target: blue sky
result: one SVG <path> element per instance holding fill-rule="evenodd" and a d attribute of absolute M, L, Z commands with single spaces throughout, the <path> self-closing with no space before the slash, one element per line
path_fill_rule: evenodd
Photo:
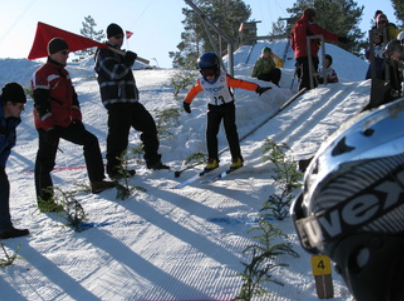
<path fill-rule="evenodd" d="M 1 0 L 0 31 L 0 58 L 24 58 L 28 56 L 36 30 L 37 21 L 46 23 L 59 28 L 79 34 L 85 16 L 91 15 L 97 23 L 97 30 L 105 29 L 112 22 L 119 24 L 125 30 L 130 30 L 135 33 L 129 40 L 125 42 L 124 47 L 135 52 L 140 56 L 149 60 L 153 64 L 165 68 L 171 68 L 171 60 L 168 55 L 168 51 L 176 51 L 176 46 L 180 41 L 181 34 L 183 27 L 181 22 L 184 18 L 182 8 L 186 7 L 190 8 L 183 0 L 107 0 L 78 0 L 60 1 L 38 0 L 23 0 L 13 1 Z M 246 4 L 250 5 L 252 9 L 251 19 L 262 21 L 258 26 L 258 35 L 267 35 L 273 23 L 280 17 L 289 17 L 285 9 L 293 7 L 294 0 L 245 0 Z M 363 30 L 368 30 L 375 11 L 379 9 L 383 10 L 391 22 L 396 21 L 390 0 L 379 1 L 367 0 L 357 0 L 358 5 L 365 5 L 364 14 L 360 27 Z"/>

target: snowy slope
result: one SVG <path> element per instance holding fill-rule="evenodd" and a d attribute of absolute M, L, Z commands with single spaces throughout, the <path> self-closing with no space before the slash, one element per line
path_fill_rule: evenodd
<path fill-rule="evenodd" d="M 228 178 L 210 185 L 198 182 L 181 189 L 172 189 L 176 184 L 192 176 L 201 166 L 183 173 L 180 178 L 174 178 L 172 171 L 148 171 L 142 162 L 131 161 L 138 174 L 130 180 L 131 185 L 144 187 L 148 192 L 135 192 L 128 200 L 117 200 L 115 189 L 96 195 L 80 192 L 75 196 L 88 214 L 88 223 L 95 227 L 79 233 L 63 226 L 63 220 L 54 214 L 41 214 L 36 210 L 33 173 L 26 170 L 33 169 L 37 147 L 37 135 L 33 127 L 32 112 L 32 100 L 28 101 L 21 125 L 18 130 L 18 141 L 8 162 L 7 171 L 11 185 L 11 213 L 15 227 L 28 227 L 31 232 L 31 236 L 3 241 L 7 249 L 13 253 L 21 242 L 20 258 L 12 265 L 0 270 L 0 300 L 133 300 L 185 301 L 190 300 L 230 300 L 236 296 L 241 286 L 241 279 L 237 274 L 243 271 L 242 262 L 249 262 L 242 252 L 251 241 L 251 235 L 246 232 L 256 225 L 258 210 L 273 191 L 271 164 L 262 162 L 262 146 L 266 138 L 287 143 L 291 148 L 296 159 L 311 156 L 323 141 L 345 121 L 354 115 L 368 100 L 370 82 L 362 80 L 367 67 L 366 63 L 330 45 L 333 56 L 349 63 L 349 68 L 336 68 L 342 83 L 319 87 L 306 93 L 276 117 L 242 141 L 242 150 L 247 166 Z M 202 93 L 192 104 L 192 115 L 182 112 L 178 124 L 168 128 L 176 137 L 162 140 L 160 150 L 164 161 L 175 170 L 180 168 L 184 159 L 195 152 L 205 152 L 204 132 L 206 113 L 206 97 Z M 290 265 L 274 272 L 276 279 L 284 283 L 284 287 L 273 284 L 268 288 L 275 293 L 264 300 L 317 300 L 313 278 L 310 268 L 310 258 L 300 247 L 290 219 L 275 224 L 284 229 L 300 258 L 285 256 L 279 260 Z M 237 120 L 240 138 L 251 131 L 294 94 L 289 89 L 292 80 L 294 59 L 285 61 L 280 89 L 276 87 L 259 97 L 253 92 L 236 89 Z M 69 66 L 82 107 L 84 123 L 99 138 L 102 151 L 105 156 L 106 111 L 101 105 L 98 87 L 91 64 L 87 62 Z M 134 70 L 141 96 L 141 102 L 154 114 L 159 110 L 175 107 L 181 108 L 182 103 L 174 100 L 170 78 L 179 70 Z M 23 60 L 0 60 L 0 84 L 10 81 L 17 81 L 27 87 L 31 74 L 40 64 Z M 244 47 L 235 52 L 235 77 L 256 82 L 263 86 L 272 85 L 248 78 L 252 65 L 264 44 L 259 44 L 251 51 Z M 54 184 L 64 190 L 74 189 L 77 182 L 88 182 L 85 168 L 53 171 Z M 57 159 L 57 167 L 83 166 L 84 162 L 81 148 L 63 141 Z M 338 275 L 334 274 L 336 300 L 350 300 L 350 295 Z M 139 144 L 139 133 L 132 131 L 130 138 L 131 147 Z M 227 146 L 222 128 L 219 136 L 221 149 Z M 229 152 L 223 152 L 220 163 L 230 162 Z M 284 45 L 267 44 L 274 49 L 286 49 Z"/>

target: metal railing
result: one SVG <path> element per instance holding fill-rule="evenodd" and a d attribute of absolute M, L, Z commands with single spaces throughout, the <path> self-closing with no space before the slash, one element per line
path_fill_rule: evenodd
<path fill-rule="evenodd" d="M 234 76 L 234 46 L 236 42 L 213 23 L 192 1 L 188 0 L 184 0 L 199 16 L 209 37 L 210 42 L 216 53 L 220 59 L 222 67 L 226 70 L 226 69 L 221 59 L 221 54 L 213 42 L 208 26 L 209 25 L 219 36 L 224 38 L 227 43 L 228 61 L 228 73 L 232 76 Z"/>
<path fill-rule="evenodd" d="M 311 36 L 307 36 L 307 47 L 308 59 L 309 69 L 310 85 L 310 89 L 314 89 L 314 79 L 316 82 L 316 87 L 318 84 L 318 75 L 319 75 L 318 71 L 314 70 L 313 62 L 311 52 L 311 41 L 315 39 L 320 40 L 321 50 L 320 50 L 322 58 L 323 66 L 323 71 L 324 85 L 328 84 L 327 83 L 326 69 L 324 65 L 325 59 L 325 46 L 324 39 L 323 35 L 309 35 Z"/>

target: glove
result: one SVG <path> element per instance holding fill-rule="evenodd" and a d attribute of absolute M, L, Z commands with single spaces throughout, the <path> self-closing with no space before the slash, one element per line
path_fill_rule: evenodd
<path fill-rule="evenodd" d="M 127 66 L 132 66 L 137 57 L 137 54 L 131 51 L 127 51 L 125 56 L 124 59 L 124 64 Z"/>
<path fill-rule="evenodd" d="M 44 131 L 43 140 L 46 143 L 52 146 L 56 146 L 58 144 L 59 138 L 58 132 L 57 130 L 52 128 L 47 131 Z"/>
<path fill-rule="evenodd" d="M 72 126 L 76 127 L 78 129 L 85 130 L 85 127 L 81 120 L 77 119 L 72 121 Z"/>
<path fill-rule="evenodd" d="M 255 92 L 260 96 L 266 91 L 270 89 L 272 89 L 272 87 L 258 87 Z"/>
<path fill-rule="evenodd" d="M 183 105 L 183 107 L 185 111 L 189 114 L 191 113 L 191 111 L 190 104 L 185 102 L 184 100 Z"/>
<path fill-rule="evenodd" d="M 345 37 L 338 37 L 338 41 L 345 44 L 349 43 L 349 39 Z"/>

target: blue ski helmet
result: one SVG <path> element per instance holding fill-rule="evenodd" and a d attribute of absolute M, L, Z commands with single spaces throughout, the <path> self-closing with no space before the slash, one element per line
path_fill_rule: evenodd
<path fill-rule="evenodd" d="M 404 127 L 404 97 L 372 111 L 363 113 L 346 123 L 324 143 L 314 157 L 305 173 L 303 191 L 291 206 L 291 214 L 301 244 L 306 251 L 312 254 L 323 254 L 329 256 L 336 265 L 337 272 L 341 273 L 349 289 L 357 301 L 392 301 L 404 299 L 404 258 L 403 254 L 404 246 Z"/>
<path fill-rule="evenodd" d="M 197 61 L 197 66 L 201 71 L 204 70 L 215 70 L 215 74 L 217 77 L 220 73 L 220 60 L 218 56 L 213 52 L 206 52 L 201 55 Z"/>
<path fill-rule="evenodd" d="M 211 69 L 219 67 L 220 63 L 220 60 L 218 56 L 213 52 L 204 52 L 199 58 L 197 62 L 198 68 L 201 69 Z"/>

